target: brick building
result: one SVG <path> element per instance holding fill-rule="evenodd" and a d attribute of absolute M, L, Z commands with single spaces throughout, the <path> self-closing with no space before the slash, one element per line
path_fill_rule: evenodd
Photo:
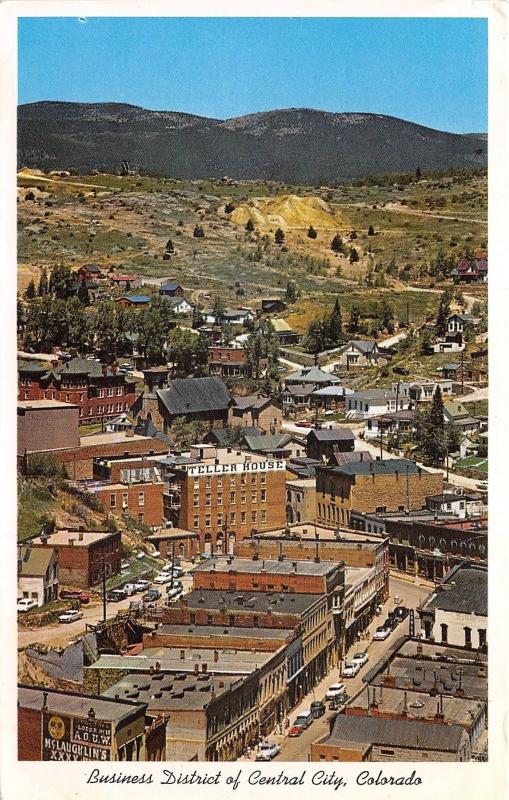
<path fill-rule="evenodd" d="M 24 400 L 17 403 L 17 450 L 18 456 L 46 451 L 51 451 L 78 447 L 80 442 L 79 433 L 79 409 L 78 405 L 52 400 Z"/>
<path fill-rule="evenodd" d="M 316 482 L 315 478 L 299 479 L 286 480 L 286 518 L 288 523 L 294 523 L 309 522 L 314 520 L 316 515 Z"/>
<path fill-rule="evenodd" d="M 211 428 L 219 428 L 226 427 L 228 423 L 228 411 L 231 404 L 231 399 L 229 391 L 219 376 L 178 379 L 171 380 L 168 388 L 157 389 L 154 393 L 146 393 L 138 401 L 134 407 L 134 413 L 151 420 L 157 428 L 165 433 L 171 432 L 172 425 L 177 418 L 182 419 L 188 422 L 199 421 L 206 424 Z"/>
<path fill-rule="evenodd" d="M 159 527 L 163 524 L 164 514 L 163 498 L 164 490 L 164 483 L 159 480 L 146 480 L 130 481 L 127 476 L 124 481 L 117 483 L 106 483 L 96 484 L 88 487 L 89 491 L 94 493 L 103 506 L 105 512 L 117 517 L 130 517 L 139 523 L 151 527 Z"/>
<path fill-rule="evenodd" d="M 116 364 L 109 366 L 90 359 L 74 358 L 59 366 L 58 361 L 54 361 L 50 370 L 42 364 L 21 365 L 18 370 L 19 376 L 18 400 L 55 400 L 79 406 L 79 422 L 86 423 L 95 422 L 114 417 L 120 413 L 130 410 L 136 398 L 135 382 L 128 379 L 123 373 L 119 372 Z"/>
<path fill-rule="evenodd" d="M 183 530 L 172 527 L 153 534 L 146 538 L 165 558 L 172 558 L 172 557 L 191 560 L 197 557 L 200 553 L 200 543 L 199 534 L 195 532 Z"/>
<path fill-rule="evenodd" d="M 350 524 L 351 511 L 364 512 L 372 512 L 399 511 L 423 508 L 426 504 L 426 496 L 443 493 L 443 475 L 439 473 L 431 473 L 420 467 L 413 460 L 403 459 L 389 459 L 382 461 L 361 461 L 348 463 L 341 466 L 316 466 L 317 521 L 323 524 Z"/>
<path fill-rule="evenodd" d="M 97 696 L 40 687 L 19 685 L 18 690 L 18 760 L 26 761 L 164 761 L 166 757 L 166 721 L 161 713 L 147 714 L 147 704 L 127 699 L 106 699 Z"/>
<path fill-rule="evenodd" d="M 240 397 L 242 396 L 233 396 L 229 414 L 229 424 L 233 426 L 248 427 L 256 427 L 264 433 L 275 434 L 281 432 L 282 422 L 282 412 L 281 405 L 269 397 L 261 394 Z"/>
<path fill-rule="evenodd" d="M 40 548 L 53 549 L 58 553 L 59 569 L 59 579 L 61 584 L 85 588 L 98 584 L 102 577 L 103 562 L 107 578 L 120 573 L 121 565 L 121 532 L 107 532 L 76 530 L 60 530 L 50 534 L 45 534 L 32 540 L 31 544 L 33 549 Z"/>
<path fill-rule="evenodd" d="M 332 458 L 335 452 L 353 452 L 355 444 L 355 435 L 349 428 L 331 428 L 325 429 L 311 430 L 307 437 L 307 454 L 309 458 L 327 461 Z"/>
<path fill-rule="evenodd" d="M 182 457 L 165 460 L 163 476 L 167 482 L 167 495 L 164 499 L 168 517 L 176 527 L 199 533 L 202 552 L 226 553 L 232 552 L 234 542 L 247 536 L 253 529 L 264 530 L 283 525 L 285 521 L 285 462 L 230 448 L 217 448 L 210 445 L 196 445 Z"/>
<path fill-rule="evenodd" d="M 221 377 L 238 376 L 250 376 L 252 371 L 247 359 L 247 352 L 244 348 L 239 346 L 235 347 L 231 346 L 215 345 L 208 348 L 208 366 L 210 375 L 220 375 Z"/>

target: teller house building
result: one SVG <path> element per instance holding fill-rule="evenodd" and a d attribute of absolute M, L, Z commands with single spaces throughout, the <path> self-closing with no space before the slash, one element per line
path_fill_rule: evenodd
<path fill-rule="evenodd" d="M 170 456 L 160 462 L 166 486 L 164 499 L 165 516 L 175 527 L 199 533 L 201 552 L 218 554 L 232 552 L 234 543 L 250 534 L 252 530 L 264 530 L 283 525 L 285 521 L 285 461 L 229 448 L 217 448 L 211 445 L 200 444 L 192 447 L 189 452 L 176 457 Z"/>
<path fill-rule="evenodd" d="M 439 473 L 432 473 L 418 466 L 414 461 L 407 459 L 388 459 L 386 460 L 364 460 L 343 464 L 339 466 L 316 466 L 317 521 L 322 524 L 350 524 L 352 511 L 361 512 L 380 512 L 419 509 L 425 507 L 427 496 L 443 493 L 443 475 Z"/>

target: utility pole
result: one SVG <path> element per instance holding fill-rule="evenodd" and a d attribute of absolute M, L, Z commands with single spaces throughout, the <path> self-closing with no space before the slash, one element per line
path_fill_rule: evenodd
<path fill-rule="evenodd" d="M 382 462 L 383 458 L 383 447 L 382 432 L 382 428 L 380 428 L 380 459 Z"/>
<path fill-rule="evenodd" d="M 465 393 L 464 392 L 464 350 L 462 350 L 461 353 L 461 394 Z"/>
<path fill-rule="evenodd" d="M 102 589 L 103 611 L 103 622 L 106 622 L 106 580 L 105 561 L 104 554 L 102 557 Z"/>
<path fill-rule="evenodd" d="M 396 413 L 398 412 L 399 400 L 400 385 L 400 381 L 398 379 L 396 390 Z M 398 421 L 396 418 L 395 422 L 396 426 L 396 444 L 398 450 L 399 448 L 399 428 Z"/>
<path fill-rule="evenodd" d="M 409 513 L 410 509 L 410 498 L 409 477 L 409 464 L 407 464 L 406 467 L 406 486 L 407 506 L 407 510 Z"/>
<path fill-rule="evenodd" d="M 175 553 L 175 541 L 173 541 L 172 544 L 172 558 L 171 575 L 170 588 L 173 589 L 174 583 L 174 575 Z"/>
<path fill-rule="evenodd" d="M 409 305 L 409 301 L 407 298 L 406 307 L 406 319 L 407 327 L 408 329 L 410 322 Z"/>

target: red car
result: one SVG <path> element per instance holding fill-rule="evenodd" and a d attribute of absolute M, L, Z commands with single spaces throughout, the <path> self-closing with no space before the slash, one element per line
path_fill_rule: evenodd
<path fill-rule="evenodd" d="M 76 590 L 60 590 L 60 599 L 78 600 L 82 604 L 87 604 L 91 601 L 89 595 L 82 591 Z"/>
<path fill-rule="evenodd" d="M 303 730 L 302 726 L 296 725 L 295 725 L 290 728 L 288 735 L 290 737 L 296 737 L 300 736 Z"/>

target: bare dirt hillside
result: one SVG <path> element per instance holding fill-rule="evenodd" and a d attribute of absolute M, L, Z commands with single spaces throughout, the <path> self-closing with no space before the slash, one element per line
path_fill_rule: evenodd
<path fill-rule="evenodd" d="M 231 220 L 237 224 L 245 225 L 250 218 L 257 228 L 264 230 L 269 230 L 279 226 L 283 229 L 307 228 L 311 225 L 315 227 L 335 229 L 341 222 L 341 216 L 324 200 L 318 197 L 302 197 L 293 195 L 283 195 L 273 198 L 256 198 L 249 202 L 240 205 L 231 213 Z"/>

